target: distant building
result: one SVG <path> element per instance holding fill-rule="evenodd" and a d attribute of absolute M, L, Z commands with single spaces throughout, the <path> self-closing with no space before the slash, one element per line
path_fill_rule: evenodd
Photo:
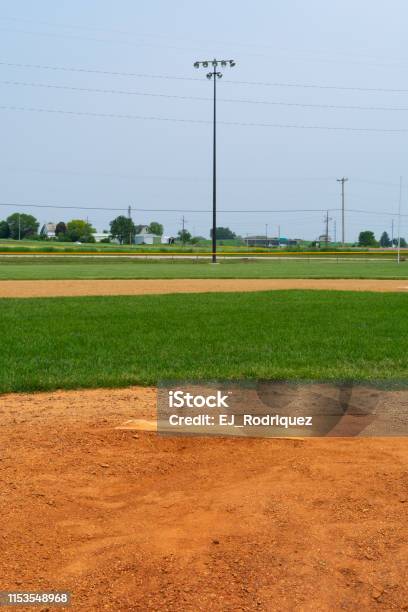
<path fill-rule="evenodd" d="M 56 224 L 51 222 L 47 222 L 49 223 L 44 224 L 41 229 L 40 231 L 40 235 L 47 238 L 55 238 L 56 236 Z"/>
<path fill-rule="evenodd" d="M 317 241 L 321 244 L 330 244 L 332 241 L 332 239 L 330 235 L 322 234 L 324 235 L 320 235 Z"/>
<path fill-rule="evenodd" d="M 95 242 L 100 242 L 104 239 L 109 238 L 107 239 L 111 239 L 111 234 L 106 232 L 94 232 L 95 233 L 92 233 L 93 238 L 94 236 Z"/>
<path fill-rule="evenodd" d="M 136 232 L 134 243 L 137 244 L 161 244 L 162 241 L 160 236 L 150 233 L 150 228 L 146 225 L 137 225 L 136 228 Z"/>
<path fill-rule="evenodd" d="M 246 246 L 251 247 L 274 247 L 291 246 L 295 246 L 301 243 L 301 239 L 290 239 L 283 237 L 268 237 L 264 235 L 255 235 L 251 236 L 246 236 L 244 239 Z"/>

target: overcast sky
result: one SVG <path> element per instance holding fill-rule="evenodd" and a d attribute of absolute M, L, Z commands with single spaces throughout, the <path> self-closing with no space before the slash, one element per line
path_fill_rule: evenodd
<path fill-rule="evenodd" d="M 340 186 L 336 179 L 346 175 L 347 208 L 369 213 L 348 212 L 345 239 L 355 240 L 360 229 L 391 230 L 392 213 L 398 211 L 399 177 L 404 174 L 403 213 L 407 213 L 408 158 L 407 153 L 408 125 L 407 35 L 408 5 L 402 0 L 324 0 L 246 1 L 116 0 L 0 0 L 1 122 L 0 203 L 115 208 L 119 211 L 0 207 L 0 219 L 17 210 L 33 213 L 41 222 L 88 218 L 98 230 L 108 229 L 110 220 L 131 205 L 135 223 L 163 222 L 166 234 L 175 234 L 181 227 L 182 212 L 156 212 L 152 209 L 185 209 L 186 226 L 192 233 L 208 236 L 211 222 L 212 120 L 211 84 L 205 77 L 206 71 L 193 69 L 194 60 L 235 58 L 236 68 L 226 68 L 218 87 L 218 117 L 221 124 L 218 129 L 218 225 L 227 225 L 240 235 L 259 233 L 277 234 L 312 239 L 323 232 L 323 212 L 288 212 L 295 209 L 330 209 L 340 237 Z M 143 117 L 125 118 L 13 110 L 8 107 Z M 71 90 L 37 85 L 133 92 L 127 94 Z M 358 131 L 277 127 L 276 125 L 353 128 Z M 190 120 L 194 122 L 161 121 L 145 117 Z M 365 107 L 357 108 L 321 108 L 312 105 Z M 198 97 L 205 100 L 178 99 L 170 96 Z M 76 69 L 54 71 L 44 66 Z M 274 209 L 286 212 L 243 212 Z M 401 234 L 408 234 L 407 216 Z M 320 87 L 297 87 L 289 85 L 319 85 Z M 134 73 L 128 76 L 110 73 Z"/>

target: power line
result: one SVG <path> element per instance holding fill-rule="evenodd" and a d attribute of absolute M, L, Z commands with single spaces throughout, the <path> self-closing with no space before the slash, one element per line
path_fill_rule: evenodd
<path fill-rule="evenodd" d="M 67 204 L 41 204 L 31 203 L 27 204 L 13 203 L 8 203 L 0 202 L 0 206 L 21 207 L 44 208 L 64 208 L 84 210 L 97 210 L 120 211 L 129 209 L 126 205 L 120 208 L 104 207 L 97 207 L 83 206 Z M 275 212 L 279 213 L 288 212 L 298 213 L 301 212 L 321 212 L 326 209 L 290 209 L 254 210 L 220 210 L 220 212 L 229 213 L 242 213 L 255 212 L 259 213 L 270 212 Z M 148 212 L 160 212 L 203 213 L 211 212 L 210 209 L 181 209 L 143 208 L 137 207 L 137 211 Z"/>
<path fill-rule="evenodd" d="M 43 83 L 2 80 L 0 84 L 11 86 L 18 86 L 83 92 L 147 97 L 199 101 L 212 101 L 209 97 L 175 95 L 138 91 L 98 88 L 81 87 Z M 230 103 L 237 103 L 278 106 L 308 108 L 349 110 L 380 111 L 408 111 L 408 107 L 394 107 L 350 105 L 317 104 L 315 103 L 295 103 L 283 101 L 275 101 L 235 98 L 219 98 L 219 101 Z"/>
<path fill-rule="evenodd" d="M 99 118 L 110 118 L 130 120 L 139 120 L 169 122 L 181 123 L 200 124 L 206 125 L 211 123 L 211 121 L 198 119 L 188 119 L 126 114 L 108 113 L 100 113 L 80 111 L 72 111 L 57 109 L 48 109 L 33 107 L 25 107 L 1 105 L 0 110 L 11 111 L 45 113 L 58 114 L 74 116 L 87 116 Z M 396 129 L 389 128 L 385 129 L 381 128 L 360 128 L 337 126 L 326 126 L 291 124 L 279 124 L 231 121 L 219 121 L 218 124 L 233 126 L 252 127 L 258 127 L 282 129 L 323 130 L 321 131 L 340 131 L 362 133 L 408 133 L 408 128 Z"/>
<path fill-rule="evenodd" d="M 53 22 L 15 17 L 9 17 L 1 16 L 0 21 L 17 22 L 38 26 L 37 25 L 67 29 L 118 34 L 133 39 L 138 38 L 144 40 L 160 40 L 164 41 L 173 40 L 174 36 L 156 34 L 152 36 L 133 31 L 126 31 L 110 28 Z M 178 35 L 176 38 L 178 40 L 203 44 L 221 44 L 228 47 L 259 48 L 266 48 L 272 50 L 274 54 L 279 53 L 287 56 L 289 50 L 284 48 L 277 50 L 275 45 L 267 44 L 260 42 L 252 42 L 232 41 L 208 39 L 200 39 Z M 354 57 L 346 55 L 345 63 L 351 63 L 362 62 L 377 66 L 400 65 L 405 63 L 393 61 L 384 63 L 383 60 L 380 64 L 377 58 L 367 56 L 363 57 Z M 296 50 L 295 55 L 301 54 L 303 58 L 305 53 L 313 59 L 314 55 L 318 54 L 318 61 L 330 61 L 321 58 L 321 51 L 310 51 Z M 101 42 L 122 42 L 110 39 L 109 40 L 95 39 Z M 250 53 L 250 55 L 257 55 L 263 57 L 269 57 L 271 56 L 258 53 Z M 176 49 L 187 49 L 192 47 L 173 47 Z M 33 34 L 43 34 L 40 32 L 27 32 Z M 333 61 L 337 63 L 342 60 L 334 59 Z M 293 48 L 289 51 L 293 52 Z"/>
<path fill-rule="evenodd" d="M 172 75 L 166 75 L 117 71 L 112 71 L 96 69 L 90 69 L 79 67 L 68 67 L 48 65 L 0 61 L 0 65 L 19 68 L 29 68 L 45 70 L 71 72 L 130 77 L 160 79 L 171 80 L 200 81 L 200 79 L 193 77 L 184 77 Z M 232 80 L 226 79 L 224 82 L 241 85 L 251 85 L 284 88 L 298 88 L 347 91 L 371 92 L 392 93 L 408 93 L 408 89 L 400 88 L 363 87 L 309 83 L 274 82 L 258 81 L 250 81 Z"/>
<path fill-rule="evenodd" d="M 232 81 L 228 80 L 227 82 L 236 84 L 247 85 L 266 86 L 271 87 L 294 88 L 319 89 L 328 90 L 354 91 L 365 92 L 397 93 L 408 93 L 408 89 L 394 88 L 383 88 L 373 87 L 369 88 L 365 87 L 345 86 L 335 85 L 310 84 L 304 83 L 271 82 L 257 81 L 259 82 L 251 81 Z"/>
<path fill-rule="evenodd" d="M 125 39 L 117 40 L 119 39 L 99 38 L 68 33 L 62 33 L 34 31 L 1 27 L 0 31 L 15 34 L 23 34 L 33 36 L 39 36 L 51 38 L 59 38 L 77 40 L 81 40 L 93 42 L 102 43 L 125 45 L 140 47 L 147 47 L 171 49 L 185 52 L 187 50 L 197 50 L 197 47 L 179 46 L 162 43 L 156 43 L 132 39 L 125 40 Z"/>
<path fill-rule="evenodd" d="M 24 204 L 20 203 L 0 202 L 0 206 L 6 207 L 27 208 L 42 208 L 65 209 L 88 210 L 113 211 L 121 211 L 128 210 L 128 204 L 121 207 L 109 207 L 63 204 L 44 204 L 32 203 Z M 307 208 L 301 208 L 299 209 L 230 209 L 220 209 L 219 212 L 224 214 L 256 213 L 262 214 L 269 213 L 302 213 L 307 212 L 320 213 L 325 212 L 339 212 L 342 208 L 315 208 L 311 209 Z M 208 214 L 212 210 L 206 209 L 152 208 L 143 208 L 137 207 L 137 211 L 144 212 L 163 212 L 192 213 L 204 213 Z M 349 212 L 359 213 L 373 215 L 381 215 L 394 216 L 398 213 L 386 211 L 370 211 L 358 209 L 348 209 Z M 401 217 L 408 217 L 408 214 L 401 214 Z"/>
<path fill-rule="evenodd" d="M 47 65 L 3 62 L 0 61 L 0 65 L 11 67 L 24 68 L 31 68 L 55 71 L 74 72 L 90 74 L 96 74 L 114 76 L 118 76 L 142 78 L 162 79 L 169 80 L 200 81 L 200 79 L 193 77 L 184 77 L 172 75 L 155 75 L 151 74 L 117 71 L 111 71 L 96 69 L 90 69 L 75 67 L 67 67 Z"/>

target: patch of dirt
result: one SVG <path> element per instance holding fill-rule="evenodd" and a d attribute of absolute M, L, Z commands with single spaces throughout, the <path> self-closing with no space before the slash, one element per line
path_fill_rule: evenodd
<path fill-rule="evenodd" d="M 110 390 L 62 391 L 52 393 L 4 395 L 0 397 L 2 553 L 0 557 L 1 588 L 33 591 L 65 589 L 72 593 L 72 610 L 159 611 L 314 610 L 408 610 L 408 542 L 408 441 L 404 439 L 307 439 L 301 440 L 194 438 L 159 437 L 155 432 L 115 429 L 132 418 L 150 420 L 155 417 L 155 389 L 135 388 Z"/>
<path fill-rule="evenodd" d="M 40 280 L 30 281 L 26 280 L 0 281 L 0 297 L 39 297 L 117 295 L 135 295 L 181 293 L 226 292 L 240 292 L 295 289 L 334 290 L 388 292 L 401 292 L 408 291 L 408 280 L 337 279 L 169 279 L 137 280 Z"/>

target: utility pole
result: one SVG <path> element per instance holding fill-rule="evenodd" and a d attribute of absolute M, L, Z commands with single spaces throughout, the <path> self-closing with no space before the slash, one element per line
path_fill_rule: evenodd
<path fill-rule="evenodd" d="M 329 221 L 332 220 L 329 216 L 329 210 L 327 210 L 325 218 L 325 241 L 326 247 L 328 246 L 329 238 Z"/>
<path fill-rule="evenodd" d="M 207 77 L 209 80 L 213 79 L 213 199 L 212 222 L 212 263 L 217 263 L 216 250 L 217 248 L 216 239 L 216 161 L 216 80 L 222 77 L 222 73 L 217 70 L 218 64 L 222 67 L 226 67 L 228 66 L 233 67 L 236 65 L 234 60 L 220 60 L 214 59 L 211 61 L 196 61 L 193 66 L 198 69 L 200 66 L 207 68 L 211 64 L 213 68 L 212 72 L 207 73 Z"/>
<path fill-rule="evenodd" d="M 185 238 L 184 234 L 185 230 L 185 224 L 187 221 L 183 214 L 182 219 L 182 232 L 181 237 L 182 235 L 182 240 L 183 246 L 185 243 Z"/>
<path fill-rule="evenodd" d="M 129 245 L 133 244 L 132 243 L 132 237 L 131 224 L 129 224 Z M 131 219 L 131 207 L 129 204 L 128 209 L 128 217 L 130 221 Z"/>
<path fill-rule="evenodd" d="M 337 179 L 337 182 L 340 182 L 342 185 L 342 244 L 344 247 L 345 241 L 345 193 L 344 186 L 346 181 L 347 183 L 348 179 L 348 178 L 344 177 L 340 179 Z"/>
<path fill-rule="evenodd" d="M 397 263 L 400 264 L 400 257 L 401 237 L 400 233 L 401 234 L 400 230 L 401 224 L 401 215 L 402 193 L 402 176 L 400 176 L 399 200 L 398 217 L 398 246 L 397 259 Z"/>

